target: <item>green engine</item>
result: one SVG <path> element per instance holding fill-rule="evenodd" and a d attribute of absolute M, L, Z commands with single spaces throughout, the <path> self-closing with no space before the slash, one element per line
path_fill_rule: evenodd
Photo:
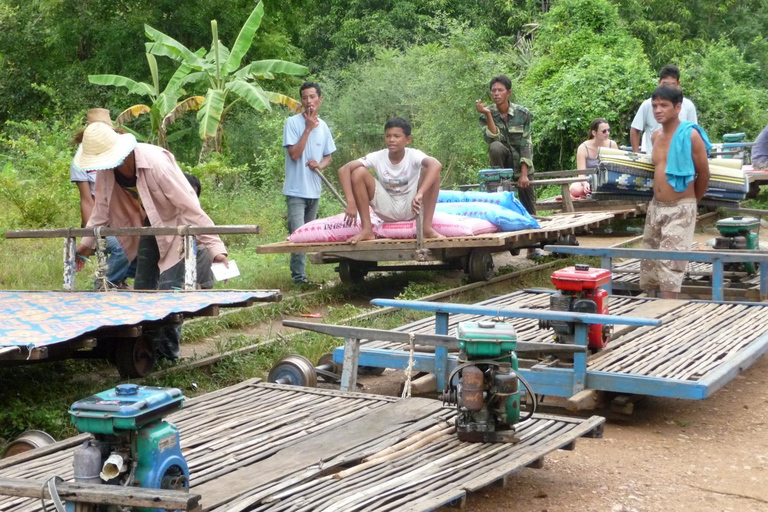
<path fill-rule="evenodd" d="M 478 174 L 480 181 L 480 190 L 487 192 L 499 192 L 513 190 L 515 185 L 514 176 L 514 170 L 510 168 L 500 168 L 498 169 L 490 169 L 480 170 Z"/>
<path fill-rule="evenodd" d="M 514 328 L 511 324 L 500 322 L 463 322 L 458 325 L 458 334 L 460 353 L 457 367 L 452 372 L 443 395 L 443 401 L 457 405 L 456 429 L 459 440 L 470 442 L 517 442 L 514 425 L 520 421 L 521 396 L 517 357 L 515 353 L 517 338 Z"/>
<path fill-rule="evenodd" d="M 760 223 L 758 219 L 753 217 L 744 217 L 739 216 L 722 219 L 717 222 L 716 226 L 721 236 L 716 238 L 714 249 L 719 250 L 759 250 L 759 235 L 757 231 L 759 229 Z M 725 264 L 725 269 L 731 271 L 744 271 L 751 275 L 756 273 L 755 263 L 751 262 L 744 263 L 729 263 Z"/>

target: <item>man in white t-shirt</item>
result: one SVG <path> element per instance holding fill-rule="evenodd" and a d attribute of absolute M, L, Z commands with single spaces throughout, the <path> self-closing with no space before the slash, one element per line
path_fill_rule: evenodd
<path fill-rule="evenodd" d="M 375 238 L 368 208 L 369 205 L 382 220 L 389 222 L 411 220 L 422 211 L 423 233 L 425 238 L 438 238 L 442 237 L 432 227 L 432 221 L 439 192 L 441 163 L 421 151 L 407 147 L 412 140 L 410 122 L 396 116 L 385 123 L 385 138 L 387 149 L 371 153 L 360 159 L 349 162 L 338 170 L 339 179 L 347 201 L 345 212 L 347 225 L 355 224 L 359 213 L 362 231 L 349 241 L 353 244 L 365 240 L 371 240 Z M 376 178 L 367 169 L 375 170 Z"/>
<path fill-rule="evenodd" d="M 652 105 L 650 97 L 642 103 L 637 113 L 632 122 L 630 132 L 630 141 L 633 152 L 638 152 L 642 149 L 646 154 L 651 154 L 653 146 L 651 139 L 651 134 L 662 126 L 655 119 Z M 660 70 L 659 75 L 658 85 L 668 85 L 680 88 L 680 72 L 676 65 L 667 65 Z M 698 125 L 696 109 L 692 101 L 684 97 L 679 117 L 681 121 L 690 121 Z M 640 144 L 640 133 L 643 132 L 642 147 Z"/>

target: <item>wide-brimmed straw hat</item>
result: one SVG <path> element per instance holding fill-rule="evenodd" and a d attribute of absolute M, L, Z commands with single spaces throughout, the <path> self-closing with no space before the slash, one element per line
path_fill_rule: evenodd
<path fill-rule="evenodd" d="M 86 120 L 89 125 L 95 122 L 101 122 L 113 126 L 109 110 L 104 108 L 92 108 L 87 111 L 87 118 Z"/>
<path fill-rule="evenodd" d="M 117 134 L 111 126 L 102 122 L 94 122 L 87 127 L 83 133 L 83 141 L 78 148 L 73 161 L 74 166 L 82 171 L 88 171 L 112 169 L 118 167 L 135 148 L 137 143 L 136 138 L 131 134 Z"/>

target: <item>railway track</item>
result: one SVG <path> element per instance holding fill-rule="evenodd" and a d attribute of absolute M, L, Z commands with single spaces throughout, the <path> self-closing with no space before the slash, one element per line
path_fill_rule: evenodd
<path fill-rule="evenodd" d="M 157 378 L 173 373 L 210 366 L 228 358 L 253 353 L 273 343 L 286 341 L 301 333 L 284 330 L 279 326 L 276 335 L 258 343 L 244 346 L 229 350 L 216 354 L 207 355 L 201 358 L 183 358 L 177 365 L 151 373 L 146 378 Z M 535 274 L 550 269 L 554 269 L 562 263 L 558 260 L 541 263 L 508 273 L 496 276 L 487 281 L 477 282 L 459 286 L 432 294 L 416 298 L 421 301 L 444 301 L 465 293 L 491 288 L 500 284 Z M 366 312 L 335 321 L 343 325 L 370 320 L 396 312 L 398 308 L 373 308 Z M 311 303 L 315 297 L 320 296 L 321 291 L 313 291 L 289 297 L 285 300 L 298 300 Z M 613 244 L 609 247 L 620 247 L 630 245 L 640 240 L 642 236 L 629 236 Z M 237 309 L 223 313 L 219 318 L 237 313 Z M 205 322 L 204 318 L 189 320 L 190 324 L 197 322 Z M 268 307 L 268 304 L 259 304 L 252 307 Z M 332 307 L 343 306 L 339 303 L 330 305 Z"/>

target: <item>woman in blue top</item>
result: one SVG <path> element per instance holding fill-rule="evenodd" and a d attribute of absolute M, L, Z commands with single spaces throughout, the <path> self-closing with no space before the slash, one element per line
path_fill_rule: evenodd
<path fill-rule="evenodd" d="M 589 132 L 589 139 L 581 144 L 577 151 L 577 170 L 596 168 L 598 164 L 598 152 L 601 147 L 618 149 L 617 143 L 610 139 L 610 126 L 607 120 L 603 118 L 597 118 L 590 123 Z M 583 198 L 591 192 L 589 182 L 585 181 L 571 184 L 570 186 L 571 196 L 575 198 Z M 585 174 L 579 177 L 589 178 Z"/>

